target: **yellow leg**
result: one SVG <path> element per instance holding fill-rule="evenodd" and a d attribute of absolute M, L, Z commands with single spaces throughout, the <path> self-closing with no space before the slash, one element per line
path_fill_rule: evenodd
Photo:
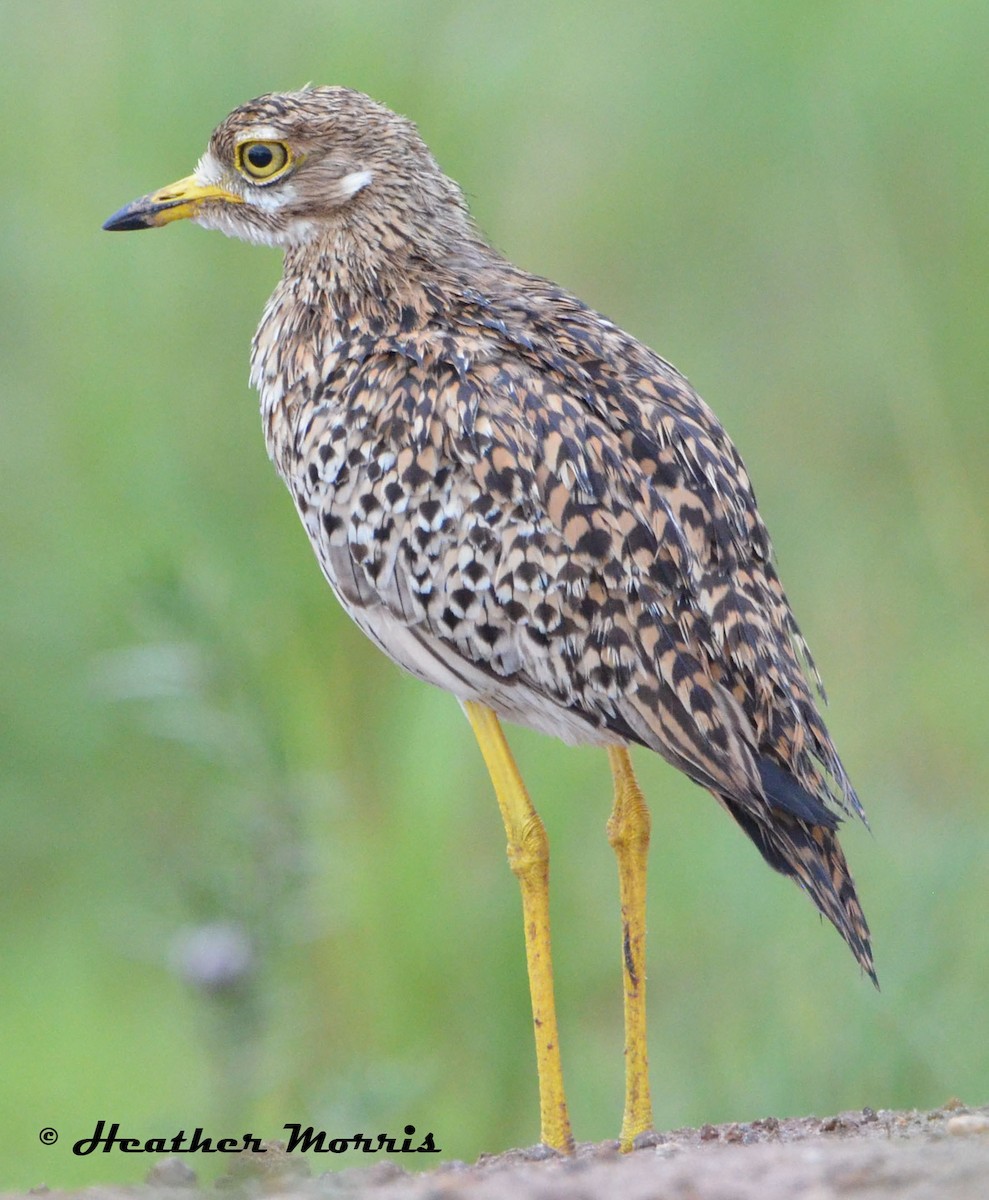
<path fill-rule="evenodd" d="M 560 1152 L 571 1153 L 574 1147 L 564 1091 L 554 997 L 549 922 L 549 848 L 545 829 L 530 800 L 495 713 L 480 703 L 467 701 L 462 704 L 472 726 L 493 783 L 507 835 L 509 865 L 519 881 L 522 897 L 527 962 L 535 1035 L 540 1098 L 541 1143 Z"/>
<path fill-rule="evenodd" d="M 632 1150 L 637 1137 L 653 1129 L 653 1119 L 649 1084 L 646 1024 L 645 928 L 647 856 L 650 831 L 649 813 L 634 774 L 628 751 L 623 748 L 609 748 L 609 757 L 614 783 L 614 807 L 607 825 L 608 837 L 618 861 L 623 937 L 623 958 L 626 1092 L 620 1143 L 623 1153 Z"/>

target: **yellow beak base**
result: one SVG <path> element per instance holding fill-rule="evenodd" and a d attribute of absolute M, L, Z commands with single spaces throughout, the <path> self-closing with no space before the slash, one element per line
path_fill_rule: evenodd
<path fill-rule="evenodd" d="M 205 185 L 198 182 L 195 176 L 189 176 L 125 206 L 111 216 L 101 227 L 108 231 L 128 231 L 162 226 L 174 221 L 193 217 L 205 201 L 217 200 L 233 204 L 244 203 L 241 198 L 217 185 Z"/>

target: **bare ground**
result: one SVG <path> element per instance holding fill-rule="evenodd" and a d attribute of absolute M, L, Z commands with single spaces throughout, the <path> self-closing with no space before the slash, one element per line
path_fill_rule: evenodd
<path fill-rule="evenodd" d="M 927 1113 L 861 1110 L 827 1118 L 765 1119 L 751 1122 L 678 1130 L 655 1136 L 655 1143 L 621 1156 L 615 1142 L 582 1144 L 571 1159 L 536 1149 L 482 1157 L 473 1165 L 449 1161 L 425 1173 L 408 1173 L 394 1161 L 320 1174 L 318 1157 L 277 1152 L 235 1159 L 232 1171 L 208 1187 L 200 1185 L 189 1161 L 175 1157 L 157 1162 L 142 1185 L 93 1187 L 77 1194 L 40 1188 L 0 1200 L 26 1200 L 30 1195 L 56 1200 L 79 1194 L 90 1200 L 195 1200 L 199 1196 L 277 1197 L 281 1200 L 342 1200 L 364 1196 L 377 1200 L 789 1200 L 986 1200 L 989 1195 L 989 1106 L 973 1110 L 955 1101 Z"/>

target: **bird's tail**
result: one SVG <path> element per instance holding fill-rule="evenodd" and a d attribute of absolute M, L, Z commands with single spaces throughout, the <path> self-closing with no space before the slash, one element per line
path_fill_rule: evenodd
<path fill-rule="evenodd" d="M 878 987 L 871 946 L 869 928 L 857 895 L 856 888 L 835 831 L 836 819 L 830 812 L 828 825 L 814 823 L 773 806 L 770 822 L 763 822 L 730 798 L 720 796 L 721 801 L 759 849 L 767 863 L 776 870 L 792 878 L 809 894 L 821 913 L 829 919 L 847 943 L 855 957 L 874 984 Z"/>

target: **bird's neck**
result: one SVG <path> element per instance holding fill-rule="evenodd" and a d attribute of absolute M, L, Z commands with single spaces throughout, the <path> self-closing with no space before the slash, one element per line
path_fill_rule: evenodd
<path fill-rule="evenodd" d="M 457 281 L 480 274 L 497 257 L 478 235 L 465 211 L 452 203 L 439 221 L 407 205 L 397 217 L 394 208 L 383 218 L 381 207 L 356 205 L 345 221 L 316 232 L 309 240 L 286 248 L 282 284 L 300 305 L 328 316 L 334 315 L 345 321 L 367 318 L 389 322 L 400 318 L 403 310 L 427 313 L 459 290 Z"/>
<path fill-rule="evenodd" d="M 295 400 L 334 374 L 342 361 L 362 357 L 383 341 L 420 338 L 425 341 L 456 320 L 456 310 L 471 287 L 498 259 L 464 219 L 460 230 L 419 230 L 365 222 L 358 227 L 353 222 L 323 231 L 303 243 L 286 247 L 282 278 L 268 302 L 252 346 L 251 383 L 259 392 L 270 452 L 278 465 L 292 437 Z"/>

